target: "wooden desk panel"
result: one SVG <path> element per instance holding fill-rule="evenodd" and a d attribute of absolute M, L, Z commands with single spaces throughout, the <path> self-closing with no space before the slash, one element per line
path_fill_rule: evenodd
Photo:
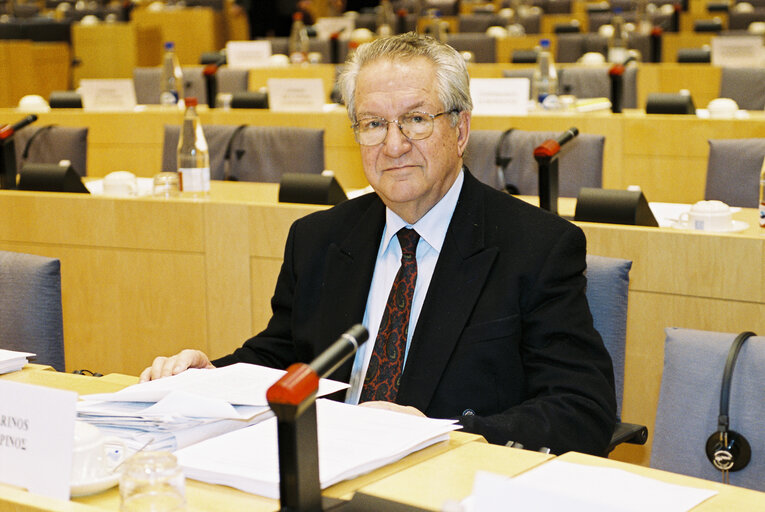
<path fill-rule="evenodd" d="M 555 458 L 553 455 L 483 443 L 471 443 L 456 448 L 372 484 L 360 488 L 359 492 L 394 500 L 425 509 L 440 511 L 443 504 L 448 500 L 459 502 L 472 493 L 474 479 L 476 471 L 486 471 L 506 476 L 514 476 Z"/>
<path fill-rule="evenodd" d="M 47 99 L 52 91 L 59 90 L 66 90 L 70 88 L 71 58 L 71 52 L 68 44 L 64 42 L 52 42 L 46 43 L 23 40 L 2 40 L 0 44 L 0 80 L 3 85 L 0 89 L 0 108 L 15 107 L 23 96 L 31 94 L 37 94 Z"/>

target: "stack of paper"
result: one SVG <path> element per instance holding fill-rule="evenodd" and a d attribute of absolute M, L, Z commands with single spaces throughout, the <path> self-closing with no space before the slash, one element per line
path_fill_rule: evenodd
<path fill-rule="evenodd" d="M 191 369 L 172 377 L 130 386 L 116 393 L 84 395 L 78 405 L 78 418 L 95 425 L 106 433 L 122 438 L 130 449 L 175 450 L 205 439 L 259 422 L 271 415 L 266 398 L 266 390 L 283 375 L 284 371 L 244 363 L 211 370 Z M 347 388 L 347 384 L 321 379 L 318 394 L 327 394 Z"/>
<path fill-rule="evenodd" d="M 33 357 L 37 354 L 32 353 L 22 352 L 0 349 L 0 374 L 4 374 L 20 370 L 28 363 L 28 357 Z"/>
<path fill-rule="evenodd" d="M 448 432 L 462 427 L 453 420 L 439 420 L 384 410 L 350 405 L 326 400 L 317 400 L 320 485 L 324 488 L 346 479 L 350 479 L 400 459 L 407 455 L 432 444 L 448 439 Z M 279 498 L 278 448 L 276 418 L 271 418 L 255 425 L 206 440 L 175 453 L 187 477 L 207 482 L 227 485 L 252 493 L 274 498 Z"/>

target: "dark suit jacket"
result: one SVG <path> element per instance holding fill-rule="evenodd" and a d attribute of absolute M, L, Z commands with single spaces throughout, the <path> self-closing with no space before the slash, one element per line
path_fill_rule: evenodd
<path fill-rule="evenodd" d="M 413 336 L 396 403 L 417 407 L 431 418 L 458 418 L 466 431 L 481 434 L 491 442 L 503 444 L 512 439 L 529 448 L 550 447 L 555 454 L 571 450 L 603 455 L 616 422 L 612 363 L 594 327 L 585 296 L 585 238 L 578 226 L 484 185 L 465 171 L 465 180 Z M 273 315 L 266 329 L 230 355 L 212 362 L 217 366 L 242 361 L 283 368 L 294 362 L 309 362 L 351 326 L 362 321 L 385 219 L 385 207 L 376 194 L 369 194 L 297 220 L 290 229 L 283 263 L 272 301 Z M 348 361 L 330 377 L 348 382 L 352 361 Z"/>

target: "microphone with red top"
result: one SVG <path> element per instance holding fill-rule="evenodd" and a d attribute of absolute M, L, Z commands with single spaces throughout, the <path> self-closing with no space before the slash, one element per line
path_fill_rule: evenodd
<path fill-rule="evenodd" d="M 575 127 L 571 127 L 555 140 L 549 139 L 545 141 L 534 149 L 533 155 L 538 164 L 539 170 L 538 184 L 539 196 L 539 207 L 556 214 L 558 213 L 557 205 L 558 199 L 559 182 L 558 165 L 558 156 L 562 146 L 574 138 L 579 134 L 579 130 Z"/>
<path fill-rule="evenodd" d="M 19 130 L 30 124 L 38 119 L 37 115 L 31 114 L 21 120 L 11 125 L 5 125 L 0 128 L 0 141 L 6 140 Z"/>

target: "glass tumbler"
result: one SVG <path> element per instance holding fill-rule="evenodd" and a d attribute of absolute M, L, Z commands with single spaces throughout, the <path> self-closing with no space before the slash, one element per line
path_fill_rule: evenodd
<path fill-rule="evenodd" d="M 138 452 L 126 461 L 120 479 L 121 512 L 160 512 L 181 511 L 185 510 L 185 478 L 175 456 L 168 452 L 159 451 L 155 452 Z"/>
<path fill-rule="evenodd" d="M 155 197 L 170 198 L 179 196 L 180 190 L 179 176 L 177 172 L 162 172 L 154 176 L 153 181 L 153 187 L 152 192 Z"/>

